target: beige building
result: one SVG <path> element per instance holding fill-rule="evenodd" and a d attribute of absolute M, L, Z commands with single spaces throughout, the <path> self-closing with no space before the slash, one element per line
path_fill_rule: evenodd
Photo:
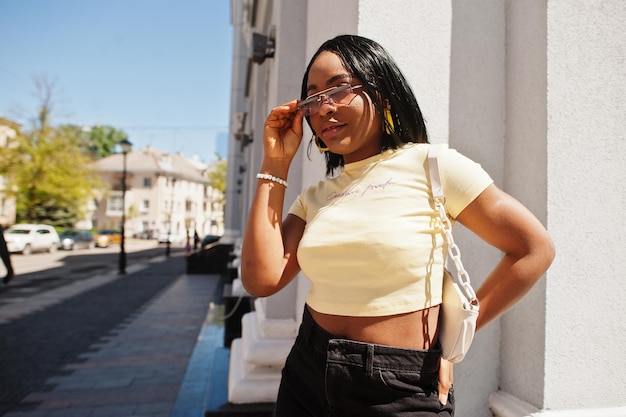
<path fill-rule="evenodd" d="M 188 231 L 192 238 L 195 230 L 201 237 L 207 234 L 223 234 L 223 194 L 210 186 L 207 175 L 210 167 L 197 161 L 186 158 L 181 154 L 170 154 L 148 147 L 135 151 L 129 152 L 126 156 L 127 175 L 126 180 L 125 207 L 126 216 L 125 233 L 128 237 L 143 234 L 149 234 L 155 237 L 170 233 L 170 241 L 182 243 L 185 239 Z M 110 189 L 94 200 L 89 206 L 86 218 L 90 219 L 91 224 L 79 225 L 85 228 L 110 229 L 120 229 L 122 210 L 122 188 L 123 154 L 119 153 L 99 160 L 95 163 L 97 171 L 101 173 L 104 182 L 111 185 Z"/>
<path fill-rule="evenodd" d="M 6 189 L 6 182 L 5 178 L 0 176 L 0 225 L 5 226 L 9 226 L 15 223 L 16 217 L 16 201 L 14 197 L 7 196 Z M 19 128 L 19 124 L 9 119 L 0 116 L 0 147 L 6 147 L 10 139 L 15 137 Z"/>
<path fill-rule="evenodd" d="M 626 3 L 622 0 L 587 1 L 579 0 L 231 0 L 234 41 L 226 221 L 226 234 L 235 241 L 242 235 L 262 158 L 262 125 L 270 109 L 299 96 L 302 75 L 309 59 L 322 42 L 342 32 L 372 37 L 390 51 L 413 86 L 425 118 L 431 142 L 448 144 L 482 164 L 500 187 L 527 205 L 549 230 L 557 249 L 557 257 L 547 274 L 517 306 L 479 332 L 468 357 L 455 368 L 456 415 L 472 417 L 577 417 L 626 416 L 626 320 L 625 241 L 626 131 L 624 127 L 626 82 L 626 39 L 623 28 L 626 17 Z M 242 338 L 232 342 L 228 398 L 233 402 L 274 401 L 281 367 L 296 332 L 309 282 L 302 275 L 279 293 L 255 302 L 256 311 L 244 316 Z M 458 226 L 454 229 L 474 285 L 479 285 L 501 255 Z M 289 172 L 285 206 L 289 206 L 303 187 L 316 183 L 324 173 L 324 162 L 315 151 L 309 161 L 305 148 L 311 134 L 307 127 L 301 154 L 294 159 Z"/>

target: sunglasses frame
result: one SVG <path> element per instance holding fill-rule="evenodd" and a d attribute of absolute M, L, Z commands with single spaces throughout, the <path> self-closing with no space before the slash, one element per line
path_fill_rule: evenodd
<path fill-rule="evenodd" d="M 306 99 L 298 101 L 297 106 L 297 110 L 300 112 L 305 112 L 307 106 L 311 104 L 311 103 L 320 102 L 323 104 L 325 102 L 329 102 L 332 104 L 336 103 L 332 98 L 333 95 L 339 92 L 350 89 L 362 88 L 362 85 L 358 85 L 344 84 L 345 85 L 334 86 L 316 93 L 307 97 Z M 321 98 L 325 96 L 325 100 Z"/>

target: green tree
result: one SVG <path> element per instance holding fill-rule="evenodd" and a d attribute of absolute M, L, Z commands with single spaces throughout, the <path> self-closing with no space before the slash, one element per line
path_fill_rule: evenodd
<path fill-rule="evenodd" d="M 31 128 L 22 130 L 4 148 L 0 149 L 0 172 L 7 180 L 7 192 L 16 197 L 17 221 L 45 223 L 60 227 L 70 227 L 83 216 L 81 212 L 93 189 L 102 187 L 98 176 L 90 168 L 91 159 L 81 150 L 80 137 L 68 134 L 67 130 L 54 128 L 51 124 L 52 99 L 53 87 L 46 79 L 37 79 L 36 84 L 40 99 L 40 107 Z"/>
<path fill-rule="evenodd" d="M 90 155 L 94 159 L 98 159 L 109 156 L 114 153 L 115 147 L 121 140 L 128 139 L 127 133 L 123 131 L 107 125 L 83 126 L 79 126 L 78 125 L 63 125 L 59 127 L 66 135 L 70 135 L 78 138 L 80 147 L 85 153 Z"/>
<path fill-rule="evenodd" d="M 208 174 L 209 184 L 215 189 L 221 191 L 222 195 L 225 195 L 226 187 L 227 165 L 227 161 L 222 158 L 218 155 L 217 160 L 208 171 L 207 176 Z M 224 198 L 219 202 L 223 203 Z"/>

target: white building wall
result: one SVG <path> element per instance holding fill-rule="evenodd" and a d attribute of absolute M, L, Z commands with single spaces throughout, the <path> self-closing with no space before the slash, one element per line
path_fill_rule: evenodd
<path fill-rule="evenodd" d="M 451 20 L 451 3 L 447 1 L 411 0 L 399 0 L 392 2 L 381 0 L 359 0 L 359 9 L 358 34 L 375 40 L 388 50 L 407 77 L 413 88 L 425 118 L 427 130 L 433 143 L 446 143 L 449 135 L 449 111 Z"/>
<path fill-rule="evenodd" d="M 557 242 L 557 259 L 551 269 L 546 291 L 547 318 L 545 356 L 545 394 L 544 407 L 551 409 L 626 406 L 626 358 L 623 353 L 626 342 L 626 245 L 624 241 L 626 198 L 626 104 L 626 36 L 623 31 L 626 20 L 626 2 L 619 0 L 593 2 L 582 1 L 549 1 L 547 7 L 547 89 L 548 221 L 552 235 Z"/>

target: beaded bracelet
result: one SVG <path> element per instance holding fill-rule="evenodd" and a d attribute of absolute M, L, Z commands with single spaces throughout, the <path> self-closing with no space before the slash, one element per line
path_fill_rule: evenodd
<path fill-rule="evenodd" d="M 256 176 L 257 179 L 263 179 L 271 181 L 279 184 L 285 187 L 286 188 L 288 187 L 288 183 L 284 180 L 282 179 L 269 174 L 258 173 Z"/>

